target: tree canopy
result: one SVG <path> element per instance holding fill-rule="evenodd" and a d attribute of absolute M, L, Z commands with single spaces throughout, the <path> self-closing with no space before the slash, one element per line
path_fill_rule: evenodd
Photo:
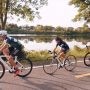
<path fill-rule="evenodd" d="M 90 0 L 70 0 L 69 4 L 72 5 L 73 5 L 78 8 L 78 12 L 74 19 L 73 20 L 73 21 L 77 21 L 84 20 L 86 24 L 87 23 L 90 23 Z"/>
<path fill-rule="evenodd" d="M 1 28 L 4 29 L 5 29 L 5 27 L 8 17 L 8 15 L 12 16 L 13 15 L 19 16 L 20 18 L 29 19 L 27 20 L 32 20 L 36 17 L 35 16 L 39 15 L 39 12 L 37 10 L 43 6 L 47 4 L 47 0 L 0 0 L 0 18 Z"/>

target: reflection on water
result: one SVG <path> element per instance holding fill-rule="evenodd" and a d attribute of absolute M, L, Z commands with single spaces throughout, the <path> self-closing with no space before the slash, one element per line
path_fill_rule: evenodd
<path fill-rule="evenodd" d="M 43 35 L 22 35 L 18 36 L 14 35 L 13 37 L 17 38 L 25 47 L 25 50 L 39 50 L 37 51 L 42 50 L 53 50 L 56 44 L 55 40 L 53 39 L 57 36 L 55 35 L 51 36 L 47 35 L 41 36 Z M 87 42 L 88 45 L 90 45 L 90 38 L 89 40 L 90 37 L 83 37 L 71 36 L 67 37 L 65 36 L 60 37 L 67 42 L 67 44 L 71 47 L 69 48 L 73 48 L 75 44 L 76 45 L 82 48 L 83 48 L 86 46 L 81 43 L 83 42 Z"/>

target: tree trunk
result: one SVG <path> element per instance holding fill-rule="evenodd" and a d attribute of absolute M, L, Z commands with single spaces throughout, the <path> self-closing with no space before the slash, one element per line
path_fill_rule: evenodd
<path fill-rule="evenodd" d="M 2 0 L 0 0 L 0 28 L 2 28 Z"/>
<path fill-rule="evenodd" d="M 1 29 L 4 30 L 5 29 L 6 23 L 3 22 L 1 26 Z"/>
<path fill-rule="evenodd" d="M 5 6 L 5 10 L 6 11 L 2 12 L 3 10 L 3 6 L 2 8 L 3 4 L 3 2 L 4 1 L 0 0 L 0 19 L 1 25 L 1 29 L 5 29 L 7 19 L 7 15 L 9 3 L 9 0 L 8 0 L 5 2 L 6 6 L 5 4 L 6 8 Z"/>

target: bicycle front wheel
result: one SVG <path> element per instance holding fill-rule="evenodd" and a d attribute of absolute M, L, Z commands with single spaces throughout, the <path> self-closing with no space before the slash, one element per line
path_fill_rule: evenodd
<path fill-rule="evenodd" d="M 0 62 L 0 80 L 2 78 L 5 73 L 5 68 L 2 62 Z"/>
<path fill-rule="evenodd" d="M 23 77 L 25 77 L 31 73 L 33 65 L 31 60 L 27 59 L 20 59 L 18 63 L 17 61 L 17 65 L 20 70 L 19 74 L 18 75 L 18 76 Z"/>
<path fill-rule="evenodd" d="M 46 74 L 50 74 L 51 75 L 55 73 L 58 67 L 58 63 L 56 59 L 52 57 L 48 57 L 46 61 L 45 59 L 43 66 L 43 69 Z"/>
<path fill-rule="evenodd" d="M 64 64 L 64 66 L 66 70 L 71 71 L 76 67 L 77 63 L 76 57 L 72 55 L 70 55 L 65 59 Z"/>
<path fill-rule="evenodd" d="M 84 63 L 86 66 L 90 66 L 90 52 L 86 54 L 84 58 Z"/>

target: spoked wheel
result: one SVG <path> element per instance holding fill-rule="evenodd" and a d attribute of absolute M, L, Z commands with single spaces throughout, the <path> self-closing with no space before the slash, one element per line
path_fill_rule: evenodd
<path fill-rule="evenodd" d="M 2 78 L 5 73 L 5 68 L 2 62 L 0 62 L 0 80 Z"/>
<path fill-rule="evenodd" d="M 33 65 L 31 61 L 32 60 L 26 59 L 20 59 L 18 63 L 17 64 L 17 65 L 20 70 L 19 74 L 18 75 L 18 76 L 23 77 L 25 77 L 31 73 Z"/>
<path fill-rule="evenodd" d="M 64 65 L 65 69 L 69 71 L 71 71 L 76 67 L 77 63 L 76 57 L 72 55 L 69 55 L 65 60 Z"/>
<path fill-rule="evenodd" d="M 47 60 L 44 61 L 43 68 L 44 72 L 48 74 L 53 75 L 56 71 L 58 67 L 58 63 L 56 59 L 52 57 L 48 57 Z"/>
<path fill-rule="evenodd" d="M 86 66 L 90 66 L 90 52 L 86 54 L 84 58 L 84 63 Z"/>

